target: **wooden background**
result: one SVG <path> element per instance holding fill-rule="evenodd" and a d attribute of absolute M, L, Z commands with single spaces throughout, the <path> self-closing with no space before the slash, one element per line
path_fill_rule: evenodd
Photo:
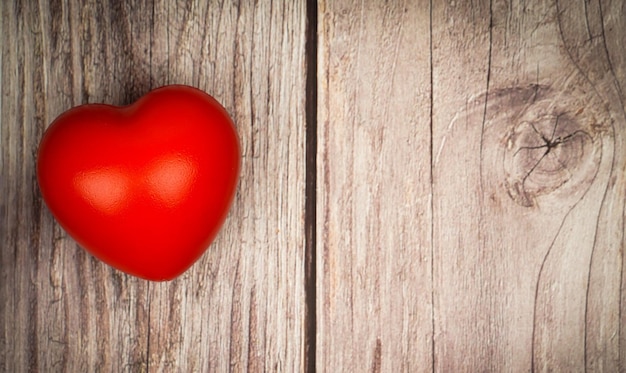
<path fill-rule="evenodd" d="M 430 372 L 626 372 L 625 214 L 626 192 L 626 2 L 622 0 L 542 1 L 462 0 L 209 1 L 0 1 L 0 372 L 180 372 L 211 371 Z M 53 220 L 39 194 L 34 170 L 37 144 L 47 126 L 59 113 L 82 103 L 128 104 L 152 88 L 175 83 L 194 85 L 212 94 L 225 105 L 235 120 L 243 147 L 242 177 L 229 218 L 212 248 L 185 275 L 169 283 L 149 283 L 113 270 L 82 251 Z"/>

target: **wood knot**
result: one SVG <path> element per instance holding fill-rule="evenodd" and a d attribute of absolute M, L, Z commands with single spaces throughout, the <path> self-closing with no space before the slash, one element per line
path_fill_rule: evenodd
<path fill-rule="evenodd" d="M 558 97 L 550 90 L 542 89 L 539 97 L 534 97 L 532 103 L 523 109 L 510 125 L 510 130 L 506 136 L 504 156 L 504 168 L 505 184 L 509 196 L 517 203 L 525 207 L 534 207 L 540 197 L 570 197 L 586 191 L 592 183 L 600 166 L 601 144 L 598 138 L 599 119 L 593 109 L 586 113 L 589 106 L 595 104 L 579 97 L 575 99 L 562 94 Z"/>

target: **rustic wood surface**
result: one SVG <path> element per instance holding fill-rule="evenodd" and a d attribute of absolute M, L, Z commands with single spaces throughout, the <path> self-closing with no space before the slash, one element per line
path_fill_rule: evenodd
<path fill-rule="evenodd" d="M 624 207 L 626 192 L 626 120 L 624 111 L 626 80 L 626 3 L 618 1 L 560 1 L 511 2 L 495 1 L 321 1 L 319 11 L 319 50 L 317 256 L 317 367 L 322 371 L 429 371 L 452 372 L 591 371 L 626 371 L 626 321 L 624 317 Z"/>
<path fill-rule="evenodd" d="M 2 233 L 0 296 L 0 371 L 83 372 L 149 371 L 156 372 L 302 370 L 304 365 L 305 314 L 304 253 L 305 128 L 304 119 L 306 3 L 301 2 L 187 2 L 99 1 L 1 2 L 2 88 L 2 183 L 0 189 Z M 241 181 L 232 211 L 215 244 L 183 277 L 169 283 L 149 283 L 115 271 L 84 253 L 54 222 L 39 195 L 34 172 L 35 151 L 44 129 L 57 115 L 75 105 L 90 102 L 129 103 L 152 88 L 171 83 L 192 84 L 210 93 L 223 103 L 235 120 L 242 144 L 243 157 Z"/>
<path fill-rule="evenodd" d="M 112 1 L 0 1 L 0 372 L 62 372 L 323 371 L 421 372 L 626 371 L 626 313 L 624 236 L 626 196 L 626 2 L 622 0 L 546 1 L 313 1 Z M 41 198 L 34 173 L 37 145 L 46 127 L 59 113 L 82 103 L 128 104 L 152 88 L 171 83 L 192 84 L 217 97 L 234 117 L 243 147 L 242 175 L 234 205 L 219 238 L 196 265 L 180 278 L 168 283 L 148 283 L 112 269 L 87 255 L 54 221 Z"/>
<path fill-rule="evenodd" d="M 318 182 L 317 275 L 318 284 L 317 321 L 317 365 L 320 371 L 418 372 L 431 370 L 433 366 L 432 345 L 432 231 L 430 143 L 430 74 L 428 1 L 418 1 L 408 4 L 376 2 L 321 2 L 319 10 Z"/>

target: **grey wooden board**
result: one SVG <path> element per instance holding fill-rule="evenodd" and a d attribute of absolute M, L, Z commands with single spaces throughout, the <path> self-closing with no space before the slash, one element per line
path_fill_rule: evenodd
<path fill-rule="evenodd" d="M 2 180 L 0 187 L 2 234 L 0 257 L 0 371 L 137 371 L 166 372 L 266 370 L 298 371 L 303 369 L 305 336 L 304 285 L 304 207 L 305 137 L 304 114 L 305 56 L 305 2 L 178 3 L 133 1 L 41 2 L 1 2 L 2 90 L 1 114 Z M 128 104 L 152 88 L 174 83 L 194 85 L 215 96 L 233 116 L 241 139 L 243 154 L 241 181 L 231 213 L 217 240 L 199 262 L 177 280 L 166 283 L 149 283 L 115 271 L 86 254 L 57 226 L 42 201 L 36 183 L 34 166 L 37 144 L 46 126 L 59 114 L 75 105 L 93 102 Z"/>

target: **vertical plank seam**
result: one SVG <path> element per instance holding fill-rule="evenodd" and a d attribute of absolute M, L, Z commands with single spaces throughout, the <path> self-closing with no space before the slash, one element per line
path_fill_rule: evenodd
<path fill-rule="evenodd" d="M 317 205 L 317 91 L 317 57 L 318 41 L 317 37 L 318 7 L 317 0 L 306 0 L 306 33 L 305 54 L 306 68 L 305 99 L 305 124 L 306 128 L 305 139 L 305 268 L 305 329 L 304 364 L 307 372 L 316 372 L 316 344 L 317 322 L 316 308 L 317 298 L 316 287 L 317 283 L 316 276 L 317 247 L 316 243 Z"/>
<path fill-rule="evenodd" d="M 434 160 L 433 133 L 434 87 L 433 48 L 433 0 L 430 0 L 429 8 L 429 28 L 430 72 L 430 106 L 429 110 L 430 120 L 430 137 L 429 141 L 430 161 L 430 218 L 431 222 L 430 227 L 430 242 L 431 248 L 430 252 L 431 268 L 431 340 L 431 371 L 434 373 L 436 368 L 435 327 L 435 278 L 434 271 L 435 267 L 434 260 L 435 259 L 434 252 Z"/>
<path fill-rule="evenodd" d="M 487 69 L 484 103 L 481 126 L 479 149 L 479 187 L 480 191 L 479 198 L 478 237 L 479 255 L 483 254 L 485 250 L 485 218 L 484 214 L 485 202 L 484 173 L 484 147 L 485 127 L 491 81 L 492 62 L 493 42 L 493 0 L 489 0 L 489 16 L 488 37 L 489 39 Z M 487 320 L 486 331 L 488 336 L 491 337 L 492 329 L 491 320 Z M 494 365 L 493 356 L 488 356 L 486 360 Z M 493 308 L 493 300 L 490 299 L 490 304 Z M 490 354 L 494 353 L 490 349 Z"/>
<path fill-rule="evenodd" d="M 480 211 L 479 238 L 481 238 L 484 219 L 482 211 L 484 194 L 483 175 L 483 152 L 484 136 L 486 117 L 488 105 L 489 93 L 491 76 L 491 72 L 493 39 L 492 30 L 493 32 L 493 12 L 492 7 L 494 1 L 490 0 L 489 5 L 489 39 L 488 58 L 486 82 L 485 95 L 481 128 L 481 133 L 479 151 L 479 172 L 480 198 Z"/>

